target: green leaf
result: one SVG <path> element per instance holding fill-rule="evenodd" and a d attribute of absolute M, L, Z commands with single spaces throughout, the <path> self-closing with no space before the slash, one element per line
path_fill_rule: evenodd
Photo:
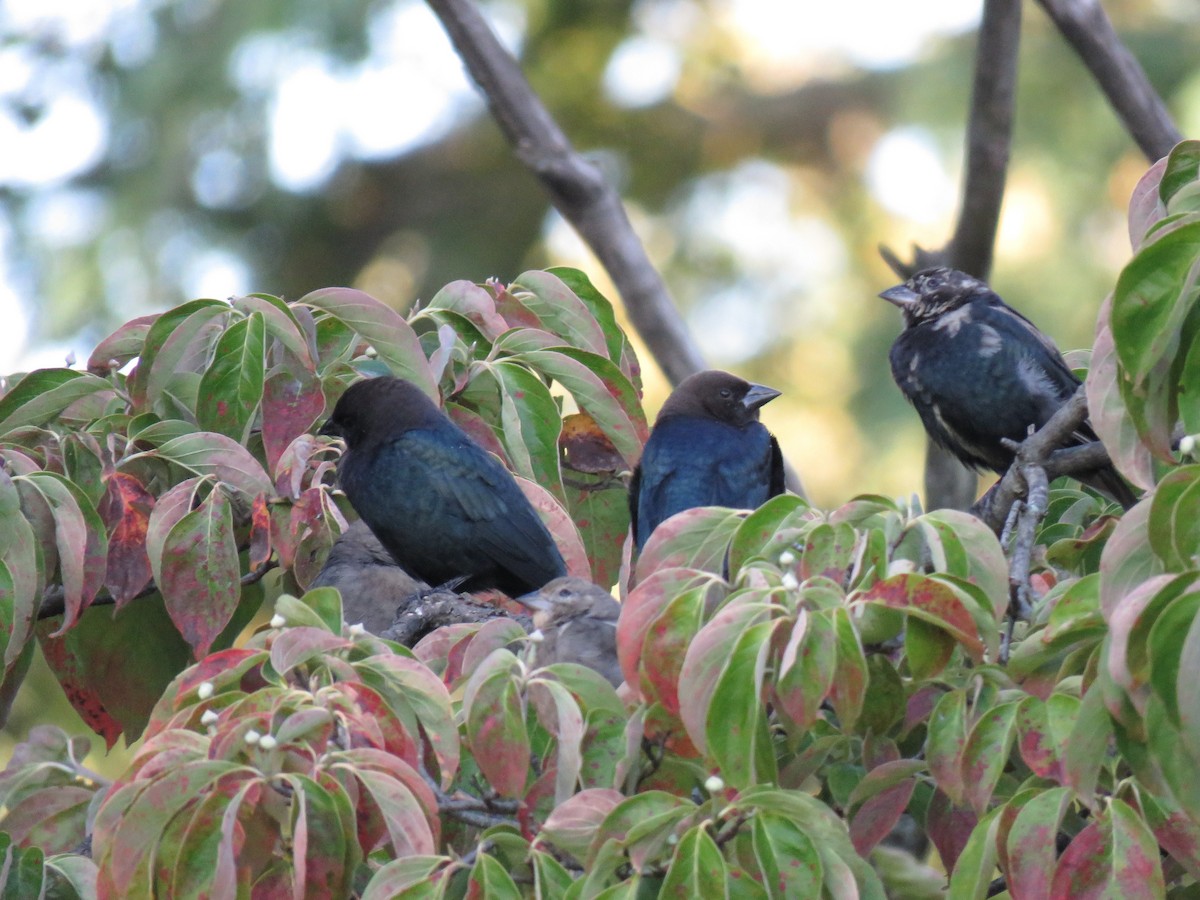
<path fill-rule="evenodd" d="M 862 710 L 868 683 L 868 671 L 864 652 L 847 610 L 838 608 L 834 613 L 838 660 L 837 671 L 831 687 L 829 698 L 834 708 L 843 731 L 848 732 L 856 725 Z"/>
<path fill-rule="evenodd" d="M 1160 481 L 1151 501 L 1149 516 L 1149 543 L 1169 571 L 1181 571 L 1194 566 L 1196 558 L 1200 556 L 1200 465 L 1181 466 L 1170 472 Z"/>
<path fill-rule="evenodd" d="M 376 871 L 364 889 L 362 895 L 362 900 L 393 900 L 397 897 L 413 895 L 404 892 L 429 884 L 438 870 L 450 862 L 447 857 L 435 856 L 414 856 L 390 861 Z"/>
<path fill-rule="evenodd" d="M 11 477 L 0 466 L 0 562 L 4 567 L 5 576 L 3 585 L 0 589 L 0 617 L 4 632 L 0 639 L 3 649 L 3 667 L 7 671 L 20 656 L 32 633 L 33 624 L 41 602 L 41 568 L 38 561 L 37 539 L 30 524 L 21 511 L 19 492 Z"/>
<path fill-rule="evenodd" d="M 761 812 L 752 818 L 748 835 L 740 843 L 749 846 L 739 855 L 750 871 L 757 869 L 767 896 L 773 900 L 820 896 L 823 879 L 823 867 L 820 855 L 809 836 L 795 823 L 783 816 L 769 812 Z"/>
<path fill-rule="evenodd" d="M 964 693 L 960 690 L 947 692 L 939 699 L 929 719 L 927 740 L 925 752 L 931 774 L 939 787 L 956 807 L 963 804 L 966 790 L 966 783 L 963 777 L 963 761 L 967 740 L 966 701 Z"/>
<path fill-rule="evenodd" d="M 220 329 L 214 326 L 213 319 L 230 314 L 229 304 L 211 299 L 201 299 L 188 302 L 159 315 L 150 327 L 140 352 L 138 365 L 127 381 L 136 412 L 149 412 L 163 397 L 171 380 L 180 372 L 198 371 L 208 360 L 207 344 L 218 337 Z"/>
<path fill-rule="evenodd" d="M 779 661 L 774 688 L 776 707 L 800 729 L 807 729 L 817 720 L 821 704 L 828 694 L 835 676 L 837 664 L 837 648 L 832 615 L 827 612 L 813 612 L 802 607 L 798 612 Z"/>
<path fill-rule="evenodd" d="M 688 568 L 699 569 L 718 574 L 722 573 L 730 540 L 743 519 L 741 513 L 722 507 L 697 507 L 680 512 L 659 525 L 644 546 L 638 558 L 636 568 L 636 581 L 641 582 L 658 570 L 673 568 Z"/>
<path fill-rule="evenodd" d="M 756 622 L 745 627 L 732 645 L 727 663 L 721 672 L 712 694 L 705 725 L 705 742 L 722 778 L 732 787 L 741 788 L 757 783 L 777 782 L 776 762 L 767 719 L 767 712 L 761 698 L 766 667 L 776 623 L 768 620 Z"/>
<path fill-rule="evenodd" d="M 113 385 L 106 379 L 90 374 L 63 368 L 38 369 L 22 377 L 0 399 L 0 436 L 19 428 L 30 426 L 42 426 L 52 421 L 77 400 L 101 391 L 113 391 Z"/>
<path fill-rule="evenodd" d="M 419 340 L 411 327 L 397 312 L 364 292 L 348 288 L 327 288 L 308 293 L 296 303 L 321 311 L 345 324 L 373 346 L 379 359 L 386 363 L 393 374 L 414 383 L 428 396 L 436 402 L 441 401 L 438 390 Z"/>
<path fill-rule="evenodd" d="M 495 650 L 471 676 L 463 696 L 463 712 L 465 717 L 467 740 L 476 763 L 492 788 L 501 796 L 520 797 L 524 790 L 529 769 L 530 743 L 526 728 L 524 704 L 519 679 L 520 667 L 516 658 L 508 650 Z"/>
<path fill-rule="evenodd" d="M 996 844 L 996 839 L 1003 807 L 996 807 L 987 813 L 974 828 L 953 869 L 947 895 L 948 900 L 983 900 L 987 895 L 993 877 L 998 856 Z"/>
<path fill-rule="evenodd" d="M 1166 157 L 1166 165 L 1161 177 L 1158 190 L 1159 201 L 1165 206 L 1169 206 L 1173 197 L 1184 187 L 1200 178 L 1200 141 L 1186 140 L 1177 144 Z"/>
<path fill-rule="evenodd" d="M 494 376 L 500 394 L 500 434 L 507 455 L 516 473 L 545 487 L 563 504 L 566 500 L 559 467 L 558 440 L 562 425 L 560 411 L 544 382 L 525 367 L 502 359 L 486 369 Z"/>
<path fill-rule="evenodd" d="M 1065 788 L 1055 788 L 1039 793 L 1027 801 L 1017 813 L 1006 839 L 1009 894 L 1016 897 L 1049 897 L 1057 856 L 1056 837 L 1070 798 L 1070 791 Z"/>
<path fill-rule="evenodd" d="M 971 730 L 962 758 L 962 768 L 965 785 L 964 797 L 980 816 L 990 804 L 993 791 L 1008 762 L 1016 730 L 1015 725 L 1019 702 L 1008 702 L 987 710 L 979 718 Z"/>
<path fill-rule="evenodd" d="M 696 826 L 686 832 L 677 845 L 675 854 L 658 897 L 685 900 L 696 898 L 728 898 L 727 869 L 721 852 L 704 826 Z"/>
<path fill-rule="evenodd" d="M 1112 299 L 1111 293 L 1103 302 L 1099 315 L 1099 325 L 1086 381 L 1089 417 L 1094 429 L 1104 444 L 1114 465 L 1123 476 L 1140 488 L 1149 489 L 1155 485 L 1151 451 L 1142 441 L 1121 391 L 1120 375 L 1110 322 Z"/>
<path fill-rule="evenodd" d="M 1051 887 L 1051 897 L 1119 897 L 1125 900 L 1149 900 L 1166 896 L 1157 842 L 1138 814 L 1120 799 L 1112 798 L 1107 810 L 1094 822 L 1077 834 L 1058 861 Z"/>
<path fill-rule="evenodd" d="M 169 440 L 156 449 L 128 457 L 123 461 L 122 466 L 134 459 L 147 456 L 165 459 L 201 476 L 211 475 L 252 498 L 261 493 L 272 494 L 274 488 L 262 466 L 245 447 L 228 437 L 210 432 L 198 432 Z"/>
<path fill-rule="evenodd" d="M 637 389 L 641 390 L 640 368 L 629 339 L 618 323 L 612 303 L 593 286 L 586 274 L 577 269 L 566 267 L 550 267 L 546 271 L 561 280 L 585 305 L 604 333 L 609 358 L 620 365 L 622 370 Z"/>
<path fill-rule="evenodd" d="M 517 300 L 538 318 L 543 329 L 563 338 L 571 345 L 602 355 L 610 356 L 605 334 L 590 309 L 561 279 L 551 272 L 534 270 L 523 273 L 508 288 Z"/>
<path fill-rule="evenodd" d="M 202 376 L 196 410 L 197 422 L 202 429 L 222 434 L 244 445 L 262 399 L 265 379 L 266 325 L 262 313 L 256 311 L 228 327 L 217 343 L 212 362 Z"/>

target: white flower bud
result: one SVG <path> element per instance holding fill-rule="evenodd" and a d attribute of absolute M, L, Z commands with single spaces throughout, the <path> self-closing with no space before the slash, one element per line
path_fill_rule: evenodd
<path fill-rule="evenodd" d="M 1184 435 L 1180 442 L 1179 449 L 1182 456 L 1193 456 L 1196 449 L 1196 435 Z"/>
<path fill-rule="evenodd" d="M 277 740 L 272 735 L 268 734 L 261 737 L 258 742 L 259 747 L 265 750 L 271 750 L 275 748 L 277 744 Z"/>
<path fill-rule="evenodd" d="M 916 564 L 911 560 L 899 558 L 890 561 L 887 570 L 887 577 L 903 574 L 909 574 L 916 571 Z"/>
<path fill-rule="evenodd" d="M 211 709 L 205 711 L 202 715 L 200 721 L 202 725 L 207 726 L 211 725 L 217 721 L 219 717 L 217 713 Z"/>
<path fill-rule="evenodd" d="M 286 619 L 281 614 L 277 613 L 269 620 L 269 626 L 272 628 L 282 628 L 286 623 Z"/>
<path fill-rule="evenodd" d="M 704 787 L 710 794 L 714 794 L 724 789 L 726 783 L 716 774 L 709 776 L 704 783 Z"/>
<path fill-rule="evenodd" d="M 779 557 L 779 564 L 782 566 L 791 566 L 796 560 L 795 554 L 790 550 L 784 550 Z"/>
<path fill-rule="evenodd" d="M 252 729 L 245 732 L 244 739 L 247 744 L 254 745 L 258 744 L 262 738 L 261 734 L 255 730 Z"/>
<path fill-rule="evenodd" d="M 361 637 L 366 633 L 366 629 L 362 623 L 356 623 L 349 626 L 348 629 L 350 636 L 355 637 Z"/>
<path fill-rule="evenodd" d="M 544 639 L 544 634 L 540 629 L 536 629 L 529 633 L 528 638 L 531 643 L 541 643 Z"/>
<path fill-rule="evenodd" d="M 799 586 L 799 582 L 795 574 L 789 571 L 784 573 L 781 580 L 784 587 L 789 590 L 796 590 Z"/>
<path fill-rule="evenodd" d="M 214 685 L 210 682 L 207 681 L 200 684 L 197 691 L 198 696 L 200 700 L 206 700 L 213 696 L 215 690 Z"/>
<path fill-rule="evenodd" d="M 673 846 L 677 844 L 679 840 L 678 835 L 674 833 L 670 833 L 666 838 L 666 842 L 669 846 Z"/>

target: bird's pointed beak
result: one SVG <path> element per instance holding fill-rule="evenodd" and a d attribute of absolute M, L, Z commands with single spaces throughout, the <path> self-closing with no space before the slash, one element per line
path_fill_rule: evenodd
<path fill-rule="evenodd" d="M 916 303 L 920 299 L 920 295 L 905 284 L 899 284 L 880 293 L 878 296 L 899 308 L 903 309 Z"/>
<path fill-rule="evenodd" d="M 540 592 L 535 591 L 512 599 L 527 608 L 538 612 L 547 611 L 553 606 Z"/>
<path fill-rule="evenodd" d="M 334 437 L 341 437 L 340 431 L 331 418 L 325 421 L 317 432 L 318 435 Z"/>
<path fill-rule="evenodd" d="M 745 408 L 753 410 L 761 407 L 772 400 L 781 395 L 781 391 L 759 384 L 751 384 L 750 389 L 743 398 L 742 402 Z"/>

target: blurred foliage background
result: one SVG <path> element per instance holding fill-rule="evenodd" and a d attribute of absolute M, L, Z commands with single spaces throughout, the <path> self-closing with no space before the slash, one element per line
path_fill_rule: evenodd
<path fill-rule="evenodd" d="M 318 286 L 353 284 L 404 310 L 453 278 L 511 278 L 528 267 L 577 264 L 605 289 L 605 276 L 514 158 L 465 76 L 438 23 L 420 0 L 350 0 L 332 5 L 286 0 L 4 0 L 0 10 L 0 372 L 83 359 L 98 339 L 123 321 L 197 297 L 265 291 L 295 298 Z M 785 390 L 763 415 L 819 505 L 835 505 L 861 491 L 903 496 L 920 489 L 924 436 L 887 373 L 886 350 L 900 327 L 897 315 L 874 295 L 895 280 L 876 255 L 877 244 L 941 246 L 954 224 L 978 1 L 779 3 L 768 0 L 502 0 L 483 7 L 572 141 L 600 162 L 626 198 L 633 219 L 712 363 Z M 1122 213 L 1133 183 L 1146 166 L 1077 59 L 1034 4 L 1026 5 L 1016 135 L 993 284 L 1067 348 L 1090 346 L 1096 309 L 1129 254 Z M 1185 0 L 1122 0 L 1105 5 L 1187 135 L 1200 131 L 1200 7 Z M 667 385 L 643 351 L 650 411 L 657 410 Z"/>

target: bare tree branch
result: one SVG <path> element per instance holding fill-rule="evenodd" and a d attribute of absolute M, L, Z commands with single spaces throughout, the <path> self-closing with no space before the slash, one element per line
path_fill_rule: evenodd
<path fill-rule="evenodd" d="M 1099 0 L 1037 0 L 1042 7 L 1091 72 L 1127 130 L 1149 161 L 1154 161 L 1166 155 L 1183 137 L 1141 66 L 1121 41 Z"/>
<path fill-rule="evenodd" d="M 662 279 L 631 226 L 618 194 L 604 179 L 599 170 L 578 153 L 530 87 L 515 59 L 501 44 L 471 0 L 427 0 L 486 99 L 496 120 L 520 159 L 541 182 L 555 206 L 574 227 L 603 264 L 623 298 L 630 318 L 672 384 L 705 367 L 701 352 L 691 336 Z"/>

